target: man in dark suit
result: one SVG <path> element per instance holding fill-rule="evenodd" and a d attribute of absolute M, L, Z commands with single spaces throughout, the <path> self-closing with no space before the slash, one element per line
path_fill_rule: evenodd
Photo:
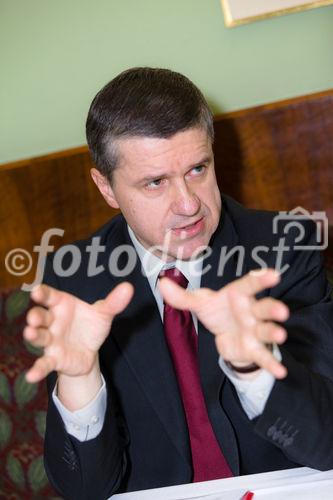
<path fill-rule="evenodd" d="M 333 311 L 319 253 L 305 249 L 313 244 L 313 224 L 304 223 L 303 252 L 292 250 L 296 235 L 292 231 L 273 233 L 273 220 L 276 214 L 247 210 L 226 196 L 221 199 L 214 173 L 212 116 L 202 95 L 185 76 L 167 70 L 136 68 L 122 73 L 102 89 L 92 102 L 87 121 L 87 139 L 97 169 L 92 169 L 92 177 L 108 204 L 123 211 L 89 239 L 74 244 L 81 263 L 74 275 L 59 278 L 59 253 L 48 261 L 45 284 L 32 291 L 33 299 L 42 306 L 30 310 L 24 337 L 35 345 L 44 346 L 44 354 L 26 375 L 32 383 L 49 375 L 50 402 L 47 421 L 45 463 L 51 482 L 65 498 L 106 498 L 115 493 L 306 465 L 321 469 L 333 468 L 333 335 Z M 278 250 L 283 236 L 283 279 L 275 270 Z M 68 254 L 62 263 L 65 270 L 72 264 Z M 178 339 L 188 334 L 188 350 Z M 160 277 L 163 273 L 179 283 Z M 179 275 L 186 280 L 180 286 Z"/>

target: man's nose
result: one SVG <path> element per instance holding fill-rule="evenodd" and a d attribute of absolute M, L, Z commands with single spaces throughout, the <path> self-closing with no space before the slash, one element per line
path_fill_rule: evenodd
<path fill-rule="evenodd" d="M 190 216 L 195 215 L 199 211 L 200 207 L 200 200 L 193 190 L 191 190 L 185 181 L 174 187 L 172 205 L 172 209 L 175 214 L 179 215 L 183 215 Z"/>

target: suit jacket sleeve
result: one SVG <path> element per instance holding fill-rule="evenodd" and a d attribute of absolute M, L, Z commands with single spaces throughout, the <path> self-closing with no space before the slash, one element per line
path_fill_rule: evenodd
<path fill-rule="evenodd" d="M 54 371 L 48 378 L 47 382 L 49 398 L 44 449 L 44 466 L 51 484 L 65 499 L 84 499 L 88 500 L 105 499 L 118 490 L 126 468 L 126 459 L 124 451 L 126 442 L 126 429 L 120 423 L 116 403 L 113 398 L 111 389 L 107 382 L 107 407 L 102 431 L 97 437 L 89 441 L 81 442 L 67 433 L 64 424 L 58 411 L 53 402 L 52 393 L 57 377 Z M 60 289 L 57 279 L 51 268 L 51 262 L 47 261 L 44 277 L 44 283 L 56 288 Z"/>
<path fill-rule="evenodd" d="M 289 306 L 291 314 L 286 326 L 288 333 L 288 340 L 281 348 L 283 363 L 288 369 L 288 375 L 284 380 L 276 381 L 262 415 L 256 420 L 256 431 L 263 437 L 282 449 L 289 459 L 297 463 L 322 470 L 333 468 L 333 304 L 330 296 L 332 291 L 327 282 L 320 251 L 305 250 L 288 252 L 289 269 L 282 277 L 281 283 L 271 294 L 283 301 Z M 315 245 L 312 224 L 306 224 L 306 245 Z"/>

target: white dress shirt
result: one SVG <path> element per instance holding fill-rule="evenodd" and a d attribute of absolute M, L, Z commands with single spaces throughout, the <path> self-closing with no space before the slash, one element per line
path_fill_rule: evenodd
<path fill-rule="evenodd" d="M 57 384 L 52 394 L 53 400 L 64 422 L 67 432 L 82 442 L 96 437 L 100 432 L 103 426 L 107 400 L 107 392 L 104 378 L 102 376 L 102 386 L 92 401 L 79 410 L 73 412 L 66 409 L 57 396 Z M 129 234 L 141 262 L 142 271 L 147 278 L 158 307 L 159 312 L 163 322 L 163 299 L 157 285 L 160 272 L 164 269 L 176 267 L 182 272 L 188 281 L 188 289 L 193 290 L 200 287 L 203 259 L 199 258 L 194 261 L 183 261 L 179 260 L 169 263 L 165 262 L 146 250 L 136 237 L 132 230 L 128 227 Z M 250 380 L 241 378 L 231 369 L 227 366 L 224 360 L 220 356 L 219 366 L 234 385 L 243 408 L 249 418 L 252 419 L 261 414 L 263 410 L 274 383 L 274 376 L 262 369 L 255 378 Z M 281 354 L 276 344 L 273 348 L 273 353 L 277 359 L 281 361 Z M 198 321 L 196 316 L 192 314 L 196 332 L 198 329 Z"/>

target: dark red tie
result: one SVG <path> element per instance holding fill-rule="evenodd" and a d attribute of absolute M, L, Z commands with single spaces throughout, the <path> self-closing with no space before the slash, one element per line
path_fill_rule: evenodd
<path fill-rule="evenodd" d="M 210 480 L 229 477 L 233 475 L 220 448 L 211 425 L 208 415 L 200 381 L 198 361 L 198 345 L 197 336 L 190 311 L 180 311 L 165 303 L 164 308 L 164 328 L 166 339 L 173 362 L 183 403 L 189 432 L 193 469 L 193 482 Z M 187 280 L 176 267 L 162 272 L 160 276 L 166 276 L 184 288 L 187 288 Z"/>

